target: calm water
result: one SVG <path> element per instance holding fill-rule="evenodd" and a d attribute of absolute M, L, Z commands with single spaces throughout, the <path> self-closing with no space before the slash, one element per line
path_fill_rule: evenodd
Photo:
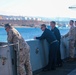
<path fill-rule="evenodd" d="M 35 36 L 39 36 L 43 33 L 42 32 L 40 28 L 15 28 L 18 30 L 25 40 L 33 39 Z M 4 28 L 0 28 L 0 42 L 4 42 L 7 41 L 7 34 Z M 63 35 L 67 33 L 68 31 L 68 29 L 60 29 L 60 33 Z"/>

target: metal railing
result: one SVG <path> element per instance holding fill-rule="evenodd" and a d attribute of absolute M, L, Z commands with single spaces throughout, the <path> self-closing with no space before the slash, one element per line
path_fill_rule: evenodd
<path fill-rule="evenodd" d="M 5 47 L 16 45 L 18 45 L 20 43 L 18 42 L 14 44 L 9 44 L 0 46 L 0 48 Z"/>

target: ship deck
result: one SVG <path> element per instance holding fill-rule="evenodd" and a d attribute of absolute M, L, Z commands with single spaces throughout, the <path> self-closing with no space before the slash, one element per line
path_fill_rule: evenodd
<path fill-rule="evenodd" d="M 63 66 L 61 67 L 57 67 L 56 70 L 52 71 L 48 71 L 44 72 L 43 71 L 35 75 L 76 75 L 76 61 L 68 62 L 64 61 L 63 64 Z"/>

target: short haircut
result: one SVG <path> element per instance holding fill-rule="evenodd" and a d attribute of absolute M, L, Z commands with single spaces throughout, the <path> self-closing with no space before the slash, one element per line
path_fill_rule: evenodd
<path fill-rule="evenodd" d="M 71 19 L 70 21 L 74 23 L 73 19 L 72 21 Z"/>
<path fill-rule="evenodd" d="M 11 24 L 7 23 L 7 25 L 6 23 L 4 27 L 7 28 L 7 27 L 12 28 Z"/>
<path fill-rule="evenodd" d="M 40 25 L 46 28 L 46 25 L 44 24 Z"/>
<path fill-rule="evenodd" d="M 55 25 L 57 23 L 54 21 L 49 22 L 52 23 Z"/>

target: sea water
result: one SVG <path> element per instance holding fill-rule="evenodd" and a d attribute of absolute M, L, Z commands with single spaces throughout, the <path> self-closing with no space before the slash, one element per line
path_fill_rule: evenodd
<path fill-rule="evenodd" d="M 34 39 L 35 36 L 39 36 L 43 33 L 40 28 L 16 28 L 20 33 L 25 40 L 29 40 Z M 0 28 L 0 42 L 7 42 L 7 34 L 4 28 Z M 65 28 L 61 28 L 60 30 L 59 28 L 61 35 L 63 35 L 67 33 L 69 29 Z"/>

